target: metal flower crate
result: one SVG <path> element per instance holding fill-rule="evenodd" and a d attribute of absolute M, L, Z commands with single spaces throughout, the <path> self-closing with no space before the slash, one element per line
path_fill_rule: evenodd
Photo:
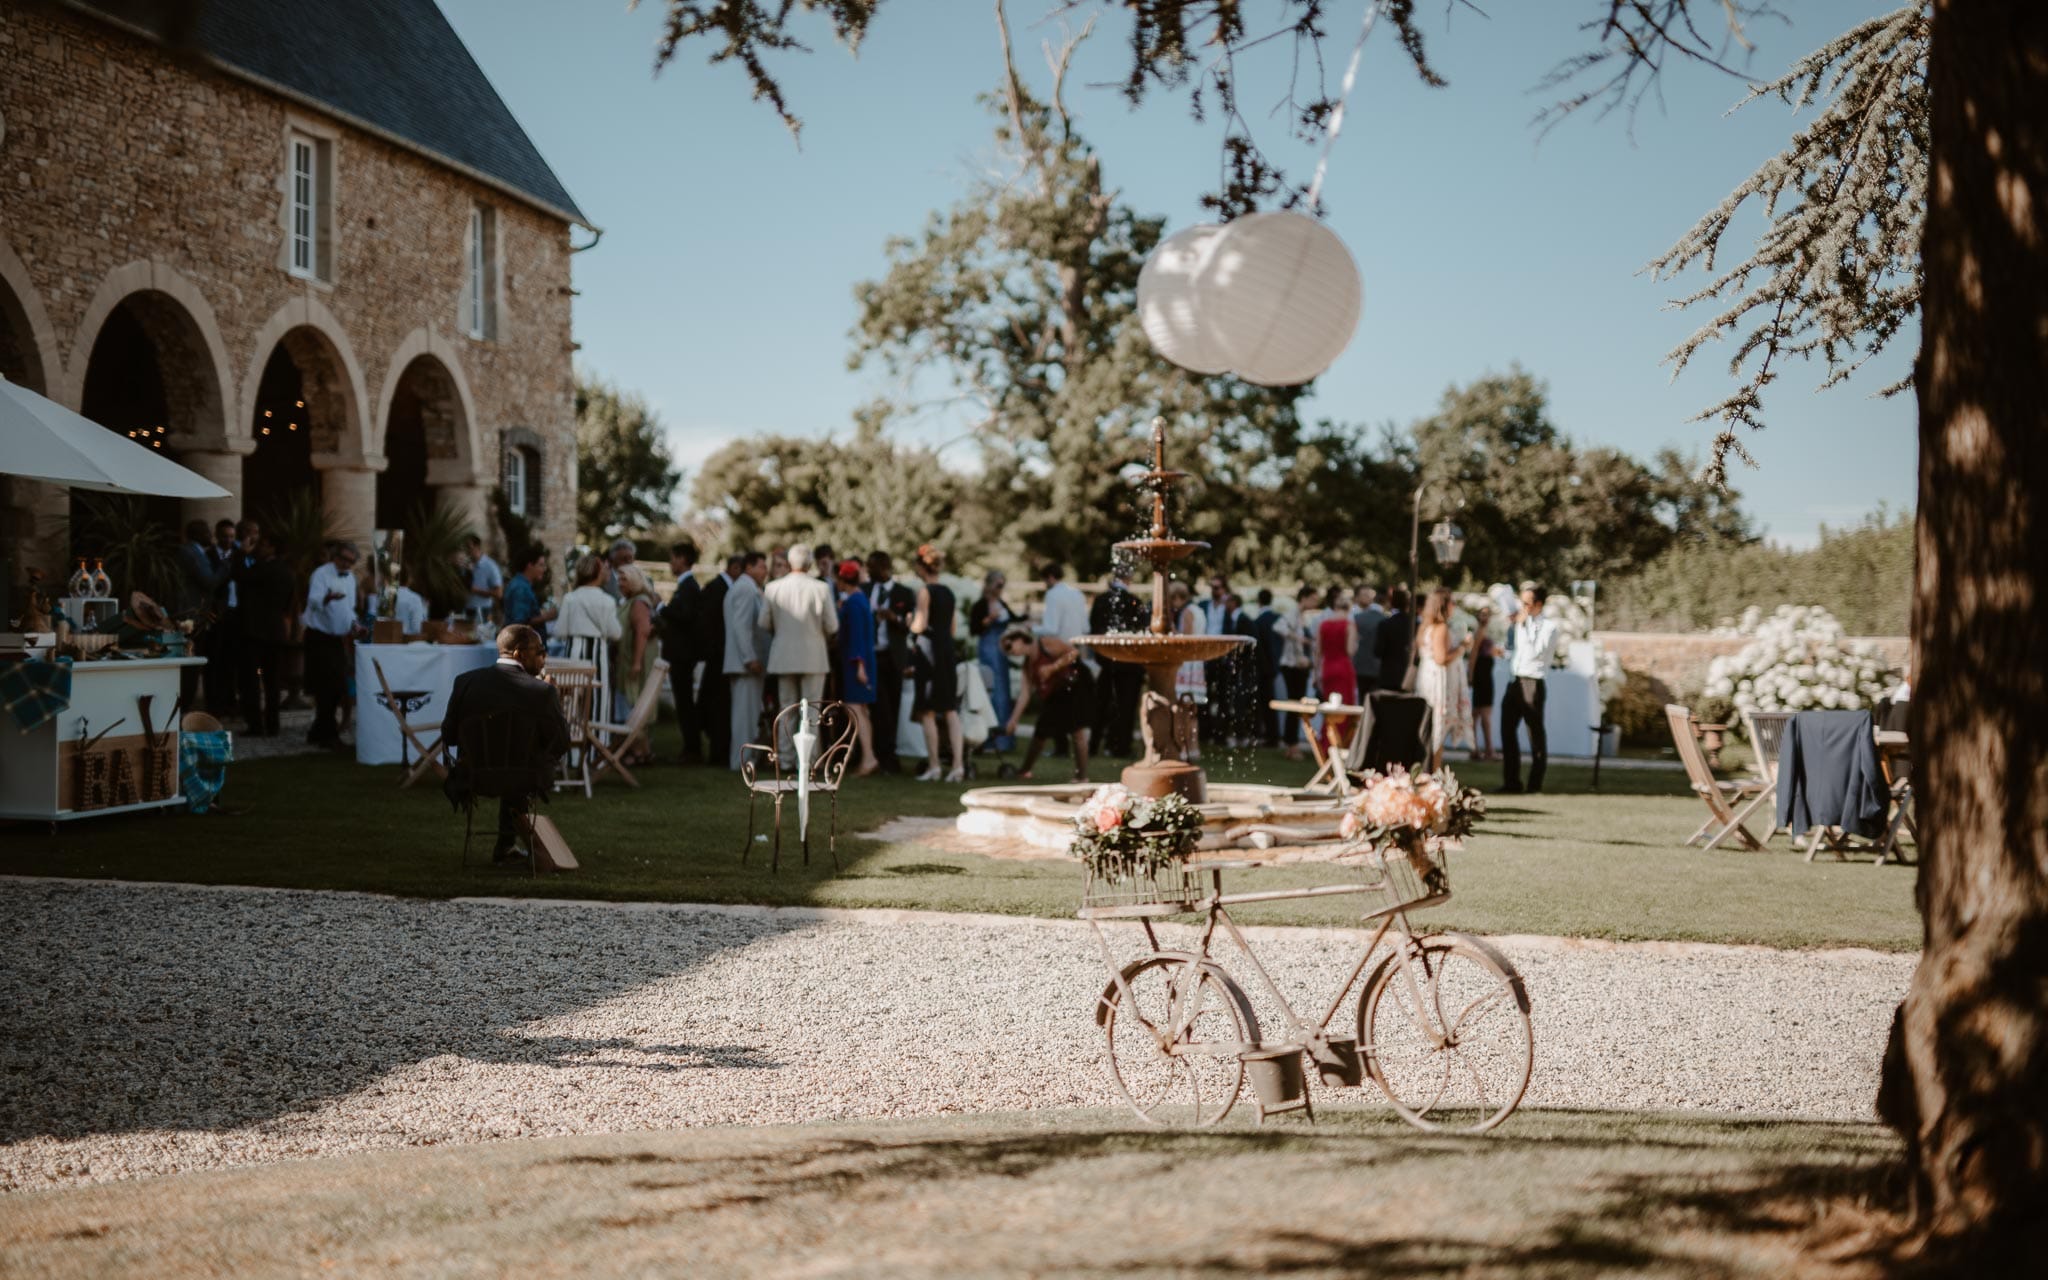
<path fill-rule="evenodd" d="M 1177 914 L 1195 910 L 1208 896 L 1201 873 L 1181 862 L 1152 871 L 1117 877 L 1113 880 L 1089 868 L 1083 890 L 1080 914 L 1085 918 L 1112 918 L 1122 916 L 1151 916 Z"/>

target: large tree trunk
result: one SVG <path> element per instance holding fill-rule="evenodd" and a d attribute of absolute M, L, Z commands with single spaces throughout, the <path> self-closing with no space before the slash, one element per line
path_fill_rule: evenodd
<path fill-rule="evenodd" d="M 1925 921 L 1924 952 L 1896 1024 L 1880 1110 L 1908 1138 L 1920 1214 L 1936 1248 L 2007 1255 L 2025 1234 L 2041 1231 L 2048 1204 L 2048 5 L 2032 0 L 1936 0 L 1929 62 L 1932 154 L 1924 248 L 1923 344 L 1918 373 L 1920 431 L 1913 720 L 1922 860 L 1918 890 Z"/>

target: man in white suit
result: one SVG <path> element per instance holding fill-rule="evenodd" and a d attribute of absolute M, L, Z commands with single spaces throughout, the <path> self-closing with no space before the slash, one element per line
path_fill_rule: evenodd
<path fill-rule="evenodd" d="M 741 571 L 728 589 L 723 604 L 724 650 L 722 671 L 730 687 L 730 732 L 729 769 L 739 770 L 744 746 L 757 740 L 763 701 L 768 639 L 762 627 L 763 596 L 762 584 L 767 578 L 768 560 L 763 552 L 750 551 L 741 556 Z"/>
<path fill-rule="evenodd" d="M 837 607 L 833 589 L 814 572 L 812 547 L 798 543 L 787 550 L 791 572 L 765 586 L 762 623 L 773 636 L 766 671 L 777 678 L 780 704 L 786 709 L 801 700 L 821 700 L 831 662 L 830 638 L 838 632 Z M 794 725 L 786 722 L 778 750 L 788 753 Z"/>

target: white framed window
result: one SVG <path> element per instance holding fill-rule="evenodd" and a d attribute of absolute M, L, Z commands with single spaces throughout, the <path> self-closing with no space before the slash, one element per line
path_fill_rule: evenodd
<path fill-rule="evenodd" d="M 528 514 L 527 508 L 529 481 L 529 468 L 525 450 L 516 446 L 506 449 L 504 461 L 503 489 L 507 507 L 512 513 L 523 517 Z"/>
<path fill-rule="evenodd" d="M 330 140 L 294 131 L 288 135 L 286 185 L 286 266 L 290 274 L 303 278 L 332 281 L 332 230 L 333 144 Z"/>
<path fill-rule="evenodd" d="M 466 239 L 465 281 L 463 299 L 463 329 L 472 339 L 487 340 L 496 338 L 496 241 L 495 210 L 480 204 L 472 207 Z"/>
<path fill-rule="evenodd" d="M 541 453 L 536 445 L 537 437 L 523 427 L 510 430 L 504 449 L 501 482 L 501 489 L 507 509 L 513 514 L 529 520 L 538 519 L 541 515 L 542 500 Z"/>

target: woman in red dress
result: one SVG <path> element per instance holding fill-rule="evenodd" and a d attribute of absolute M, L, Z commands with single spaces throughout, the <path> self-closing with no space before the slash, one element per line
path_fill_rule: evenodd
<path fill-rule="evenodd" d="M 1322 700 L 1328 701 L 1333 693 L 1344 705 L 1356 704 L 1358 699 L 1356 675 L 1352 660 L 1357 644 L 1357 632 L 1348 592 L 1335 592 L 1330 608 L 1318 626 L 1316 637 L 1318 660 L 1318 689 Z M 1333 749 L 1340 749 L 1348 742 L 1352 721 L 1350 717 L 1325 717 L 1325 739 Z"/>

